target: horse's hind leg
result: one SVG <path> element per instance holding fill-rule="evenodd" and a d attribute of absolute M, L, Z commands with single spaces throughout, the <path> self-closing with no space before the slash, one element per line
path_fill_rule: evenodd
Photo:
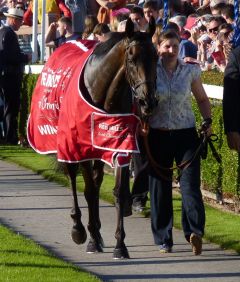
<path fill-rule="evenodd" d="M 116 246 L 114 250 L 113 257 L 115 259 L 122 259 L 129 258 L 129 256 L 127 248 L 124 242 L 125 236 L 124 223 L 123 218 L 124 220 L 124 205 L 126 201 L 129 201 L 130 192 L 129 181 L 129 167 L 118 167 L 117 170 L 116 178 L 116 182 L 114 190 L 114 196 L 115 194 L 117 205 L 116 203 L 117 215 L 117 226 L 115 234 L 115 237 L 117 241 Z"/>
<path fill-rule="evenodd" d="M 85 228 L 82 223 L 81 220 L 81 212 L 78 203 L 77 191 L 76 186 L 76 179 L 78 167 L 78 164 L 68 163 L 67 162 L 66 166 L 71 183 L 72 194 L 73 198 L 73 206 L 71 212 L 71 216 L 73 220 L 74 225 L 73 225 L 71 234 L 72 236 L 73 241 L 77 244 L 82 244 L 86 241 L 87 237 L 87 234 Z"/>
<path fill-rule="evenodd" d="M 82 169 L 83 167 L 82 173 L 84 178 L 85 184 L 85 188 L 84 193 L 88 206 L 89 217 L 88 228 L 91 237 L 86 250 L 89 253 L 103 252 L 103 241 L 100 232 L 101 224 L 99 214 L 99 193 L 103 178 L 104 173 L 103 170 L 104 164 L 100 161 L 95 161 L 93 167 L 91 162 L 86 162 L 82 163 Z"/>

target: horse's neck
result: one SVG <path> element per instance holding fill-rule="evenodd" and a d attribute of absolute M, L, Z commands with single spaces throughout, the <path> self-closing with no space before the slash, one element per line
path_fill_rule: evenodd
<path fill-rule="evenodd" d="M 94 104 L 99 107 L 111 113 L 118 112 L 123 112 L 123 107 L 125 111 L 128 111 L 125 99 L 125 109 L 123 106 L 124 95 L 129 91 L 129 87 L 125 77 L 124 62 L 125 51 L 122 45 L 124 43 L 120 42 L 113 47 L 109 53 L 100 58 L 93 56 L 89 61 L 86 67 L 85 78 L 84 76 L 86 86 Z"/>

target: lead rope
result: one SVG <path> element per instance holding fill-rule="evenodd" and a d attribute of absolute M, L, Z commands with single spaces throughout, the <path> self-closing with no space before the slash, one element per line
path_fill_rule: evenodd
<path fill-rule="evenodd" d="M 145 147 L 147 157 L 150 164 L 159 177 L 167 181 L 171 181 L 173 179 L 166 175 L 166 172 L 170 172 L 175 170 L 179 170 L 180 172 L 177 178 L 177 181 L 179 181 L 182 174 L 184 170 L 188 168 L 199 154 L 205 153 L 202 157 L 204 160 L 207 156 L 207 149 L 208 143 L 214 156 L 218 163 L 221 163 L 221 157 L 217 152 L 213 144 L 216 140 L 217 142 L 218 138 L 216 134 L 212 134 L 209 136 L 207 136 L 206 129 L 204 126 L 209 126 L 203 123 L 201 128 L 200 131 L 200 137 L 201 141 L 199 145 L 193 154 L 191 158 L 174 167 L 163 167 L 158 164 L 154 159 L 151 153 L 151 152 L 148 141 L 148 134 L 143 134 L 144 145 Z"/>

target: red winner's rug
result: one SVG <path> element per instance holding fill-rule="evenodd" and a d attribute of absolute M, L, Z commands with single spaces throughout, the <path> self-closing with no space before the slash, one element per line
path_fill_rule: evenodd
<path fill-rule="evenodd" d="M 91 54 L 96 43 L 95 41 L 83 40 L 80 41 L 70 41 L 57 48 L 48 60 L 43 69 L 39 77 L 32 96 L 31 109 L 28 121 L 27 131 L 29 143 L 35 151 L 42 154 L 57 153 L 58 161 L 67 162 L 78 162 L 97 159 L 106 162 L 113 168 L 116 160 L 116 164 L 124 166 L 129 164 L 129 153 L 140 151 L 136 139 L 136 131 L 139 124 L 139 119 L 133 113 L 125 114 L 109 114 L 89 104 L 84 97 L 82 91 L 86 91 L 83 86 L 83 71 L 86 61 Z"/>

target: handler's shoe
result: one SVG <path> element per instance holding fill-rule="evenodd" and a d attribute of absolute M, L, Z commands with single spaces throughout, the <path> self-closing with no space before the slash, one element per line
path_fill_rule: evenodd
<path fill-rule="evenodd" d="M 140 202 L 135 202 L 137 203 L 133 203 L 132 206 L 133 211 L 137 212 L 138 213 L 142 213 L 143 212 L 145 208 L 145 204 L 143 204 Z"/>
<path fill-rule="evenodd" d="M 172 251 L 172 247 L 171 247 L 166 244 L 163 244 L 159 245 L 159 249 L 160 253 L 163 253 L 161 254 L 166 253 L 171 253 Z"/>
<path fill-rule="evenodd" d="M 190 237 L 190 243 L 192 247 L 192 250 L 195 255 L 200 255 L 202 252 L 202 237 L 200 235 L 193 233 L 192 233 Z"/>

